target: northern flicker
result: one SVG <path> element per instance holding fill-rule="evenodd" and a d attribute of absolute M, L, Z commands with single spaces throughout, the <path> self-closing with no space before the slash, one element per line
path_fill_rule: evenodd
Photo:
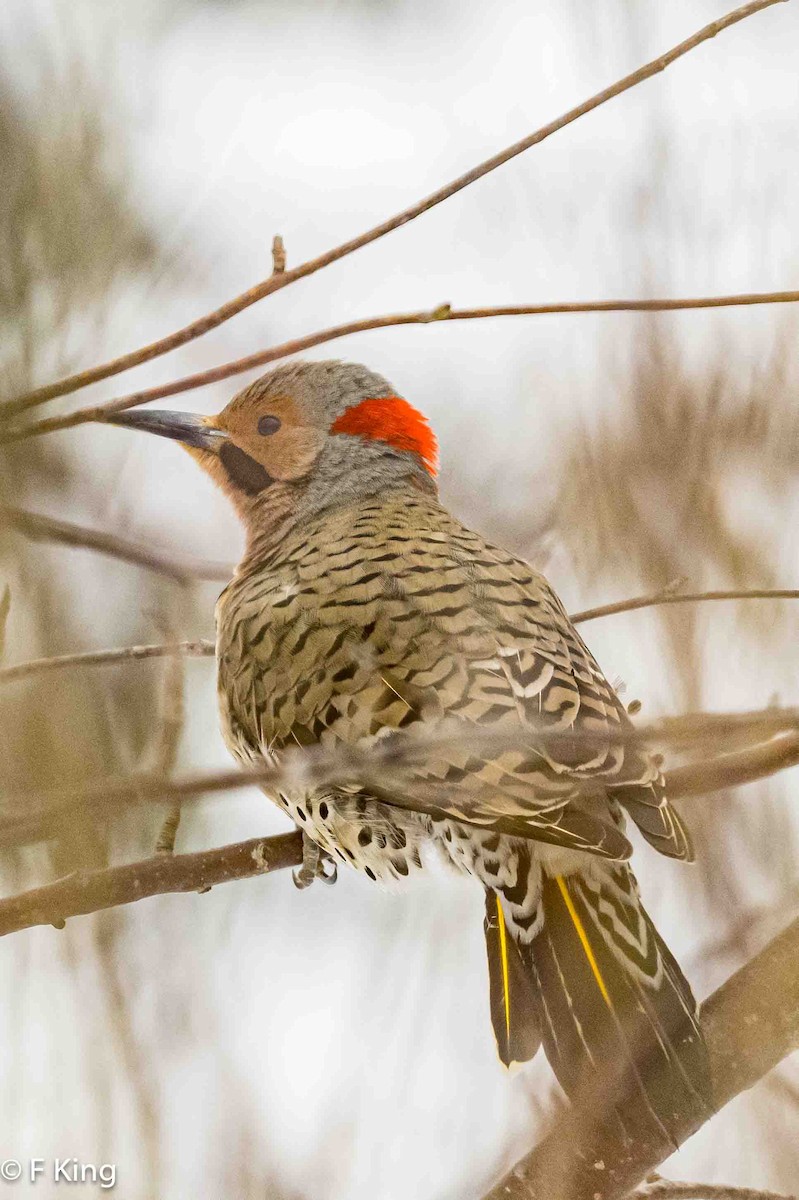
<path fill-rule="evenodd" d="M 500 1059 L 507 1064 L 532 1058 L 540 1043 L 567 1094 L 598 1087 L 628 1125 L 644 1118 L 666 1131 L 708 1101 L 707 1063 L 691 989 L 640 902 L 624 829 L 626 813 L 655 848 L 678 860 L 692 857 L 688 835 L 666 798 L 659 764 L 644 747 L 625 738 L 629 717 L 545 579 L 526 563 L 466 528 L 439 503 L 436 483 L 437 443 L 426 419 L 383 378 L 363 366 L 334 362 L 297 362 L 274 370 L 239 393 L 216 418 L 145 410 L 120 413 L 112 421 L 179 440 L 231 499 L 246 528 L 246 554 L 217 605 L 218 688 L 224 739 L 242 764 L 278 759 L 284 746 L 360 743 L 443 717 L 464 734 L 413 767 L 398 794 L 352 784 L 272 795 L 304 834 L 305 856 L 297 883 L 331 874 L 329 861 L 347 863 L 373 880 L 399 879 L 420 866 L 429 846 L 485 888 L 491 1016 Z M 474 734 L 486 728 L 508 734 L 509 741 L 486 751 Z M 579 735 L 547 740 L 542 731 Z"/>

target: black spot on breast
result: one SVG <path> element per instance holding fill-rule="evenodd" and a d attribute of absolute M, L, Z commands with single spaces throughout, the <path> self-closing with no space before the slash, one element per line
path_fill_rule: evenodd
<path fill-rule="evenodd" d="M 274 479 L 263 466 L 233 443 L 225 442 L 219 452 L 219 458 L 232 484 L 249 495 L 256 495 L 273 483 Z"/>

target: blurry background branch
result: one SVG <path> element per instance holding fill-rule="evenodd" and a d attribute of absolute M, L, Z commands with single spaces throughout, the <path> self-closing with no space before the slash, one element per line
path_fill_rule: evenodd
<path fill-rule="evenodd" d="M 2 415 L 8 417 L 52 399 L 75 391 L 169 352 L 206 333 L 270 294 L 314 273 L 403 226 L 509 161 L 603 104 L 661 72 L 678 59 L 733 25 L 783 0 L 754 0 L 710 23 L 671 49 L 541 128 L 475 167 L 414 205 L 368 231 L 289 271 L 273 272 L 268 278 L 219 308 L 170 335 L 138 350 L 45 387 L 36 389 L 5 403 Z"/>
<path fill-rule="evenodd" d="M 457 310 L 444 303 L 431 310 L 390 315 L 350 322 L 310 334 L 172 382 L 129 394 L 67 414 L 16 428 L 0 429 L 0 444 L 10 444 L 34 437 L 75 427 L 88 422 L 104 420 L 108 415 L 146 403 L 209 385 L 336 339 L 357 333 L 397 326 L 428 324 L 444 321 L 465 321 L 514 316 L 622 312 L 659 312 L 799 302 L 799 291 L 783 291 L 710 297 L 639 300 L 611 300 L 587 302 L 569 302 Z"/>
<path fill-rule="evenodd" d="M 700 1007 L 700 1022 L 709 1051 L 714 1088 L 714 1111 L 718 1111 L 741 1092 L 751 1087 L 799 1047 L 799 920 L 795 921 L 721 986 Z M 664 1137 L 625 1139 L 618 1125 L 599 1127 L 596 1107 L 592 1108 L 570 1110 L 537 1147 L 502 1178 L 483 1200 L 622 1200 L 674 1151 L 674 1146 Z M 696 1132 L 695 1127 L 686 1127 L 677 1134 L 678 1145 Z"/>
<path fill-rule="evenodd" d="M 301 854 L 301 841 L 298 834 L 294 843 L 283 837 L 262 839 L 192 854 L 162 858 L 91 872 L 79 871 L 66 878 L 0 902 L 0 933 L 9 933 L 38 924 L 58 924 L 70 916 L 88 913 L 166 892 L 201 890 L 214 883 L 227 882 L 298 863 L 291 856 Z M 66 800 L 55 801 L 38 814 L 27 812 L 16 821 L 7 820 L 0 824 L 0 844 L 17 844 L 53 835 L 63 820 L 72 820 L 77 803 L 106 813 L 114 806 L 156 802 L 167 796 L 176 802 L 255 783 L 277 792 L 301 775 L 304 786 L 311 786 L 350 779 L 357 775 L 370 786 L 385 778 L 386 769 L 408 769 L 419 749 L 404 737 L 397 749 L 386 749 L 384 743 L 365 752 L 343 746 L 330 752 L 305 750 L 285 767 L 268 767 L 250 772 L 231 770 L 186 777 L 173 781 L 148 775 L 120 782 L 107 781 Z M 750 749 L 673 769 L 666 777 L 670 800 L 754 781 L 799 762 L 799 733 L 788 733 Z M 419 740 L 425 754 L 436 740 L 425 738 Z M 252 851 L 256 844 L 264 850 L 253 857 Z M 272 856 L 273 841 L 279 853 Z"/>
<path fill-rule="evenodd" d="M 54 542 L 73 547 L 87 549 L 125 561 L 168 576 L 182 584 L 196 578 L 228 582 L 232 574 L 233 567 L 223 563 L 204 562 L 200 560 L 182 560 L 171 551 L 158 552 L 149 545 L 127 539 L 119 535 L 89 529 L 73 523 L 14 507 L 1 506 L 0 515 L 15 529 L 31 539 Z"/>

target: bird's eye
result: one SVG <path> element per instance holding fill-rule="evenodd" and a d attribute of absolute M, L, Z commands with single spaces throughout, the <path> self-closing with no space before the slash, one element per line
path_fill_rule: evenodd
<path fill-rule="evenodd" d="M 266 415 L 259 419 L 257 428 L 260 435 L 267 436 L 274 434 L 281 427 L 281 422 L 279 418 L 273 415 Z"/>

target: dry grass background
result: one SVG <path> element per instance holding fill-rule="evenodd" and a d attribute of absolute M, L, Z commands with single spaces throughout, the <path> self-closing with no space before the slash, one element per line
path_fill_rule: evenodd
<path fill-rule="evenodd" d="M 417 1007 L 433 976 L 457 975 L 465 945 L 453 932 L 465 914 L 460 898 L 433 920 L 418 951 L 413 917 L 441 902 L 437 881 L 408 901 L 410 918 L 389 897 L 371 901 L 362 890 L 300 899 L 278 878 L 213 896 L 149 902 L 145 912 L 121 910 L 6 940 L 3 947 L 0 1119 L 7 1154 L 64 1152 L 126 1164 L 125 1196 L 227 1195 L 239 1198 L 378 1194 L 363 1160 L 377 1158 L 389 1178 L 404 1156 L 402 1145 L 377 1137 L 364 1149 L 367 1092 L 382 1075 L 380 1111 L 414 1104 L 427 1088 L 441 1161 L 428 1169 L 429 1196 L 461 1196 L 468 1171 L 490 1172 L 525 1143 L 550 1091 L 540 1070 L 493 1099 L 492 1129 L 471 1137 L 470 1159 L 452 1095 L 432 1079 L 464 1056 L 489 1061 L 479 999 L 466 1000 L 457 1047 L 441 1056 Z M 551 379 L 537 376 L 535 333 L 517 324 L 512 335 L 527 351 L 506 389 L 506 428 L 487 452 L 485 424 L 473 412 L 441 414 L 450 465 L 443 480 L 453 508 L 541 563 L 574 605 L 657 590 L 680 578 L 699 586 L 790 586 L 796 582 L 796 324 L 789 312 L 767 316 L 774 330 L 747 359 L 733 344 L 747 320 L 717 321 L 698 352 L 689 324 L 701 318 L 629 318 L 635 332 L 614 344 L 620 325 L 603 326 L 602 375 L 576 384 L 576 403 L 567 407 Z M 135 202 L 118 68 L 103 72 L 61 16 L 57 50 L 44 15 L 23 48 L 33 69 L 0 91 L 0 328 L 2 393 L 10 395 L 140 340 L 124 335 L 126 296 L 145 296 L 157 280 L 160 321 L 171 328 L 171 306 L 209 287 L 215 260 L 189 238 L 162 238 L 155 206 Z M 789 778 L 693 804 L 699 866 L 679 877 L 641 853 L 645 887 L 704 995 L 797 910 L 796 827 Z M 669 608 L 600 622 L 583 631 L 603 662 L 624 662 L 649 715 L 695 708 L 754 708 L 776 694 L 795 703 L 797 613 L 785 604 Z M 95 555 L 33 542 L 0 527 L 0 581 L 12 588 L 6 660 L 151 639 L 159 625 L 188 638 L 209 633 L 214 586 L 186 585 Z M 4 790 L 71 784 L 151 764 L 164 748 L 163 712 L 169 664 L 155 662 L 29 681 L 0 693 L 0 779 Z M 152 476 L 142 479 L 105 430 L 79 439 L 39 439 L 5 454 L 0 500 L 110 528 L 136 522 L 140 500 L 148 514 L 136 528 L 182 550 L 187 518 L 153 524 Z M 99 823 L 76 814 L 73 828 L 55 843 L 0 857 L 5 892 L 88 865 L 137 857 L 154 845 L 159 814 Z M 629 253 L 616 291 L 664 290 L 655 229 L 668 255 L 669 221 L 684 254 L 703 236 L 701 224 L 683 236 L 661 193 L 673 167 L 666 113 L 659 111 L 628 223 L 629 246 L 646 245 L 648 265 Z M 752 1181 L 789 1188 L 795 1181 L 799 1093 L 789 1065 L 738 1107 L 747 1132 Z M 263 1070 L 298 1082 L 289 1109 L 314 1089 L 314 1065 L 327 1051 L 339 1076 L 334 1099 L 310 1108 L 291 1148 L 263 1127 L 276 1102 L 258 1091 Z M 254 803 L 215 801 L 180 834 L 192 845 L 279 826 Z M 182 761 L 207 762 L 214 711 L 208 663 L 186 666 L 187 719 Z M 544 452 L 532 442 L 528 466 L 515 458 L 508 487 L 490 486 L 543 386 L 557 394 Z M 337 1013 L 352 1022 L 364 1003 L 385 1015 L 364 1025 L 360 1058 L 341 1063 L 332 1048 Z M 230 1026 L 255 1030 L 262 1003 L 270 1058 L 252 1075 Z M 603 5 L 621 39 L 636 47 L 645 40 L 644 5 Z M 761 212 L 729 204 L 725 215 L 756 241 L 768 223 L 770 187 L 763 183 Z M 216 527 L 212 498 L 199 481 L 190 503 L 192 551 L 202 547 L 202 526 Z M 397 1009 L 400 1030 L 416 1030 L 413 1055 L 381 1037 L 386 1014 Z M 153 18 L 152 38 L 172 36 L 193 5 Z M 563 42 L 587 54 L 581 12 L 564 21 Z M 415 344 L 414 355 L 446 354 L 443 337 Z M 543 220 L 542 195 L 531 188 L 526 219 Z M 523 180 L 509 187 L 511 219 L 521 211 Z M 431 360 L 431 380 L 458 380 Z M 301 1025 L 313 1018 L 325 1028 L 309 1040 Z M 474 1100 L 474 1123 L 484 1125 L 486 1100 Z M 345 352 L 370 357 L 367 341 Z M 290 945 L 274 930 L 290 922 Z M 480 283 L 478 249 L 469 269 Z M 442 5 L 439 21 L 459 19 Z"/>

